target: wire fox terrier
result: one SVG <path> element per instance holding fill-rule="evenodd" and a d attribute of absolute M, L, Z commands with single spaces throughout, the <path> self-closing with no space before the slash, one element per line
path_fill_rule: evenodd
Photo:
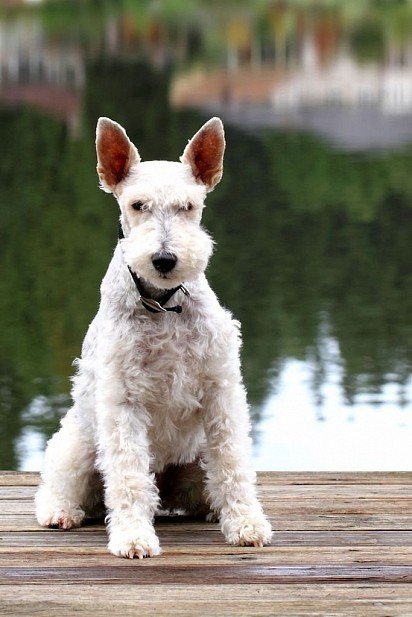
<path fill-rule="evenodd" d="M 157 555 L 162 551 L 152 523 L 157 512 L 183 509 L 189 514 L 219 517 L 224 538 L 233 545 L 262 546 L 271 542 L 271 527 L 256 496 L 255 477 L 250 458 L 251 445 L 248 407 L 241 374 L 239 354 L 240 344 L 239 325 L 219 303 L 204 274 L 214 243 L 200 224 L 205 197 L 222 178 L 225 141 L 221 119 L 211 118 L 188 143 L 179 162 L 156 161 L 144 162 L 121 126 L 107 118 L 100 118 L 97 127 L 97 169 L 102 189 L 116 197 L 120 207 L 119 241 L 101 287 L 101 305 L 87 332 L 72 389 L 73 405 L 61 423 L 61 428 L 48 442 L 42 481 L 35 498 L 37 521 L 44 526 L 57 526 L 64 529 L 80 526 L 86 513 L 91 513 L 100 499 L 103 479 L 109 538 L 108 548 L 114 555 L 139 558 Z"/>

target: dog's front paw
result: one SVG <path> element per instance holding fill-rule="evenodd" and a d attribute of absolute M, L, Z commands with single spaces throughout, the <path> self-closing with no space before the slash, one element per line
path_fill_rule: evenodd
<path fill-rule="evenodd" d="M 244 514 L 234 513 L 228 513 L 223 516 L 221 520 L 222 531 L 228 543 L 233 545 L 262 547 L 271 543 L 272 535 L 272 530 L 270 524 L 262 512 L 252 512 Z"/>
<path fill-rule="evenodd" d="M 35 498 L 36 508 L 36 517 L 39 524 L 45 527 L 58 527 L 66 530 L 80 526 L 85 516 L 84 510 L 78 506 L 71 505 L 66 501 L 60 501 L 44 489 L 40 488 Z"/>
<path fill-rule="evenodd" d="M 158 539 L 152 526 L 132 526 L 128 529 L 121 527 L 112 527 L 110 533 L 110 539 L 108 545 L 108 549 L 113 555 L 132 559 L 136 557 L 142 559 L 145 557 L 152 557 L 161 554 L 161 550 Z"/>
<path fill-rule="evenodd" d="M 68 530 L 72 528 L 80 527 L 86 513 L 81 509 L 61 509 L 57 508 L 43 517 L 37 516 L 37 519 L 40 525 L 47 527 L 58 527 L 61 529 Z"/>

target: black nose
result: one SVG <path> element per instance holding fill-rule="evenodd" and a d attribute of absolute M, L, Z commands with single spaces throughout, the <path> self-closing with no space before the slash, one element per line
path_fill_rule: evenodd
<path fill-rule="evenodd" d="M 152 256 L 152 264 L 159 272 L 164 273 L 170 272 L 175 266 L 177 261 L 177 257 L 173 254 L 165 251 L 160 251 Z"/>

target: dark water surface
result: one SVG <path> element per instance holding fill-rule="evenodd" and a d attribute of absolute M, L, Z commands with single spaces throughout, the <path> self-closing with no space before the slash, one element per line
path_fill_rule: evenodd
<path fill-rule="evenodd" d="M 4 9 L 0 11 L 0 204 L 1 218 L 0 337 L 0 469 L 38 469 L 45 442 L 69 404 L 71 365 L 97 307 L 99 286 L 116 241 L 117 208 L 114 199 L 98 190 L 95 168 L 94 133 L 97 117 L 107 115 L 123 124 L 144 158 L 178 159 L 189 137 L 214 113 L 225 121 L 228 144 L 223 181 L 208 198 L 204 221 L 218 243 L 207 274 L 223 303 L 243 322 L 243 368 L 253 414 L 256 467 L 271 469 L 412 469 L 411 361 L 412 318 L 411 253 L 412 229 L 412 6 L 406 2 L 326 2 L 317 4 L 265 2 L 61 2 Z"/>

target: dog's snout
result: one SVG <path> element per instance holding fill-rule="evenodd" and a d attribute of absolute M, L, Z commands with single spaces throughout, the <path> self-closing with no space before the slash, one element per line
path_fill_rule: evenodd
<path fill-rule="evenodd" d="M 171 271 L 175 266 L 177 261 L 177 257 L 172 253 L 164 251 L 160 251 L 152 256 L 152 263 L 156 270 L 162 273 L 166 273 Z"/>

